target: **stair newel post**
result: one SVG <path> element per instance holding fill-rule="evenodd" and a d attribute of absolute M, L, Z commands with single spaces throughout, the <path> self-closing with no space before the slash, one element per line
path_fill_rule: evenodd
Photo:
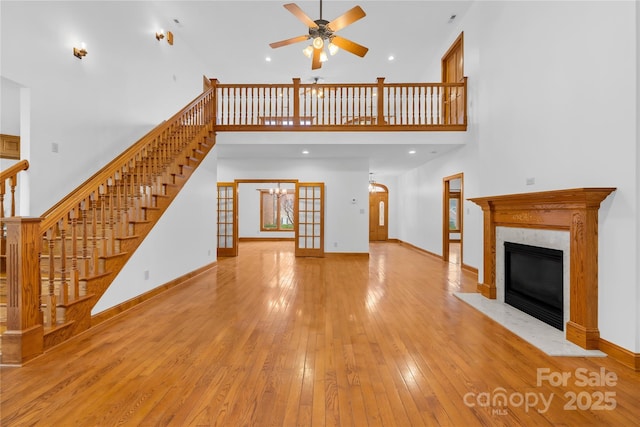
<path fill-rule="evenodd" d="M 46 231 L 46 238 L 48 246 L 49 263 L 48 270 L 48 285 L 44 294 L 42 303 L 44 307 L 44 322 L 45 326 L 51 327 L 56 324 L 56 313 L 55 306 L 56 308 L 55 287 L 55 242 L 57 223 L 51 228 Z"/>
<path fill-rule="evenodd" d="M 74 207 L 70 212 L 69 215 L 71 226 L 71 240 L 72 244 L 71 248 L 72 252 L 71 257 L 71 270 L 70 275 L 69 298 L 72 300 L 76 300 L 79 295 L 79 286 L 78 282 L 79 278 L 78 261 L 78 244 L 77 221 L 77 217 L 78 207 Z"/>
<path fill-rule="evenodd" d="M 21 364 L 43 352 L 44 343 L 43 316 L 41 309 L 41 297 L 42 293 L 40 261 L 39 257 L 42 246 L 42 235 L 40 230 L 41 218 L 32 218 L 14 217 L 5 219 L 7 230 L 7 298 L 7 329 L 2 336 L 2 351 L 1 360 L 3 364 Z"/>

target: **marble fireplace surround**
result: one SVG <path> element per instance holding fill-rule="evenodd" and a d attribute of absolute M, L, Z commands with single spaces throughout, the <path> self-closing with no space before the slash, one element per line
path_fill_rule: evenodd
<path fill-rule="evenodd" d="M 509 227 L 568 231 L 569 255 L 569 305 L 568 320 L 565 325 L 566 339 L 585 349 L 598 349 L 600 336 L 598 326 L 598 210 L 601 203 L 616 188 L 578 188 L 572 189 L 473 198 L 468 199 L 483 208 L 484 219 L 483 228 L 484 233 L 483 254 L 483 280 L 478 285 L 478 291 L 487 298 L 497 299 L 496 268 L 497 227 Z"/>

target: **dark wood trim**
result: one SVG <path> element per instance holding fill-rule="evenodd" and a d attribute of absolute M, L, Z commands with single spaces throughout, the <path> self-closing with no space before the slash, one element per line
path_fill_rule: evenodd
<path fill-rule="evenodd" d="M 640 371 L 640 353 L 633 353 L 633 352 L 601 338 L 599 340 L 599 349 L 605 353 L 612 358 L 624 365 L 636 371 Z"/>
<path fill-rule="evenodd" d="M 325 257 L 336 257 L 340 256 L 341 257 L 345 256 L 350 257 L 360 257 L 369 258 L 370 254 L 367 252 L 325 252 Z"/>
<path fill-rule="evenodd" d="M 487 298 L 496 299 L 496 226 L 567 230 L 570 234 L 570 319 L 565 327 L 566 339 L 586 349 L 599 349 L 598 312 L 598 211 L 600 204 L 616 188 L 578 188 L 572 189 L 474 198 L 468 199 L 480 206 L 484 213 L 484 273 L 483 281 L 478 287 L 480 292 Z"/>
<path fill-rule="evenodd" d="M 217 267 L 217 261 L 199 268 L 177 278 L 153 289 L 128 300 L 118 305 L 103 311 L 91 317 L 91 328 L 126 311 L 140 304 L 177 286 L 185 284 L 190 280 Z"/>
<path fill-rule="evenodd" d="M 441 58 L 441 81 L 444 82 L 446 81 L 446 68 L 445 63 L 452 53 L 458 49 L 459 49 L 462 54 L 462 61 L 463 63 L 461 68 L 464 69 L 464 32 L 461 32 L 456 39 Z"/>
<path fill-rule="evenodd" d="M 405 247 L 415 250 L 424 254 L 427 255 L 443 260 L 442 256 L 414 245 L 403 241 L 402 240 L 398 240 L 399 244 Z"/>
<path fill-rule="evenodd" d="M 467 130 L 467 124 L 439 124 L 417 125 L 394 125 L 373 124 L 369 125 L 277 125 L 215 125 L 214 132 L 309 132 L 329 132 L 333 131 L 338 132 L 361 132 L 365 131 L 386 132 L 402 132 L 407 131 L 411 132 L 420 131 L 447 131 L 458 132 Z"/>
<path fill-rule="evenodd" d="M 258 241 L 265 242 L 292 241 L 292 243 L 295 239 L 293 237 L 289 238 L 269 237 L 240 237 L 239 240 L 241 242 L 254 242 Z M 278 232 L 282 232 L 293 233 L 294 231 L 295 230 L 287 231 L 281 230 L 277 230 Z"/>
<path fill-rule="evenodd" d="M 463 250 L 462 246 L 463 236 L 463 216 L 462 212 L 463 208 L 464 192 L 464 173 L 461 172 L 456 174 L 444 177 L 443 180 L 442 211 L 442 259 L 445 261 L 449 261 L 450 234 L 452 232 L 449 228 L 449 223 L 448 219 L 449 215 L 449 200 L 451 196 L 450 182 L 456 179 L 460 179 L 460 191 L 455 191 L 459 200 L 458 208 L 459 212 L 459 229 L 453 232 L 461 234 L 459 240 L 461 244 L 460 253 L 460 262 L 463 263 Z"/>
<path fill-rule="evenodd" d="M 462 263 L 461 266 L 462 269 L 470 272 L 476 275 L 476 277 L 479 273 L 479 272 L 478 268 L 471 266 L 467 264 Z"/>
<path fill-rule="evenodd" d="M 20 136 L 14 135 L 0 134 L 0 158 L 11 159 L 20 160 Z"/>

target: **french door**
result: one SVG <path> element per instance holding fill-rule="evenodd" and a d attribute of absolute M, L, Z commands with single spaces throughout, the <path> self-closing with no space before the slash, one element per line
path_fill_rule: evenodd
<path fill-rule="evenodd" d="M 296 183 L 296 194 L 297 202 L 295 205 L 295 217 L 297 221 L 295 233 L 295 256 L 324 257 L 324 183 Z"/>
<path fill-rule="evenodd" d="M 230 183 L 217 183 L 218 195 L 218 203 L 217 216 L 218 228 L 217 253 L 218 257 L 232 257 L 237 256 L 238 252 L 237 192 L 237 186 L 235 182 Z"/>

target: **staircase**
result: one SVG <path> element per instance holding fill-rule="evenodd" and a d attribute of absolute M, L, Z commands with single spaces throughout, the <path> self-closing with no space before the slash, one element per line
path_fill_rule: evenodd
<path fill-rule="evenodd" d="M 174 116 L 154 129 L 45 213 L 36 228 L 33 249 L 26 252 L 23 247 L 29 238 L 18 234 L 20 225 L 12 225 L 13 218 L 5 218 L 7 229 L 3 236 L 2 267 L 9 265 L 8 269 L 0 272 L 0 328 L 7 331 L 4 344 L 8 347 L 8 338 L 15 339 L 14 346 L 25 347 L 20 338 L 21 331 L 38 329 L 42 325 L 42 350 L 47 349 L 91 327 L 91 310 L 188 180 L 215 143 L 213 128 L 215 113 L 215 99 L 213 90 L 209 89 Z M 39 289 L 21 291 L 23 296 L 32 294 L 35 307 L 25 306 L 26 302 L 6 305 L 7 283 L 20 283 L 21 289 L 31 282 L 40 284 Z M 21 363 L 23 359 L 15 360 L 15 354 L 21 349 L 7 349 L 2 354 L 2 363 Z M 32 263 L 40 268 L 27 268 L 20 262 Z M 35 279 L 30 281 L 24 275 L 35 274 Z M 31 317 L 31 321 L 25 321 L 25 316 Z"/>

